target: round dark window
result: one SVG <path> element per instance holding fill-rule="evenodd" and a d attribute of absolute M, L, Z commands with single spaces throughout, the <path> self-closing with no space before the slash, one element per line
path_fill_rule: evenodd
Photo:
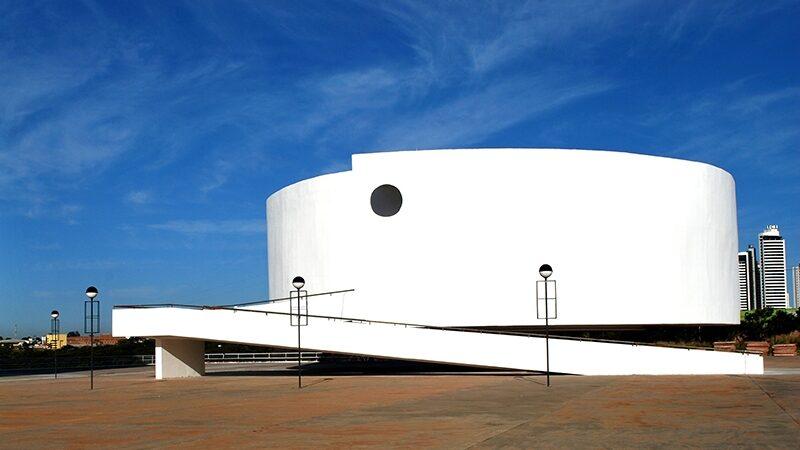
<path fill-rule="evenodd" d="M 392 185 L 385 184 L 378 187 L 372 192 L 370 200 L 371 206 L 375 214 L 384 217 L 394 216 L 400 209 L 402 205 L 402 195 L 398 188 Z"/>

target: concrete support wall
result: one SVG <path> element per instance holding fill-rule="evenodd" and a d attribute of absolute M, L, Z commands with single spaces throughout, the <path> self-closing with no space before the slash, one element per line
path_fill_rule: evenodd
<path fill-rule="evenodd" d="M 173 338 L 156 338 L 156 345 L 155 353 L 156 365 L 156 379 L 164 379 L 194 377 L 203 376 L 205 372 L 204 349 L 204 341 L 200 340 Z"/>

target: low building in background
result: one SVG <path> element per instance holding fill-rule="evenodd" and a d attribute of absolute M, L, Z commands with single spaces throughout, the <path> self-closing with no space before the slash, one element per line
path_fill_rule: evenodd
<path fill-rule="evenodd" d="M 64 333 L 60 334 L 48 334 L 44 336 L 42 340 L 44 344 L 47 348 L 54 348 L 59 349 L 67 345 L 67 334 Z"/>
<path fill-rule="evenodd" d="M 100 334 L 94 336 L 94 345 L 114 345 L 118 343 L 122 338 L 114 337 L 110 334 Z M 66 338 L 67 340 L 66 345 L 77 347 L 90 346 L 90 336 L 70 336 Z"/>
<path fill-rule="evenodd" d="M 0 346 L 12 346 L 17 347 L 22 346 L 25 342 L 24 340 L 18 339 L 12 339 L 8 338 L 10 339 L 0 339 Z"/>

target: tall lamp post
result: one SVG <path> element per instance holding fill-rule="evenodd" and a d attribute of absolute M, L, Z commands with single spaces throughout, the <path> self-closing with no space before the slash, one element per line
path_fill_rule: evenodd
<path fill-rule="evenodd" d="M 557 299 L 555 289 L 555 280 L 547 280 L 552 275 L 553 271 L 552 267 L 548 264 L 542 264 L 539 269 L 539 274 L 545 279 L 542 281 L 537 281 L 537 319 L 545 318 L 546 344 L 546 383 L 548 387 L 550 386 L 549 351 L 549 319 L 552 318 L 557 318 Z M 539 294 L 539 284 L 543 285 L 544 295 L 544 318 L 540 313 L 539 304 L 542 299 Z M 551 317 L 548 304 L 551 299 L 554 301 L 554 312 L 552 317 Z M 548 287 L 551 283 L 553 287 L 552 298 L 548 292 Z"/>
<path fill-rule="evenodd" d="M 84 333 L 89 333 L 90 337 L 90 389 L 93 389 L 93 350 L 94 334 L 99 332 L 100 311 L 99 304 L 99 300 L 95 300 L 99 293 L 96 287 L 91 286 L 87 288 L 85 294 L 90 299 L 84 302 L 84 313 Z"/>
<path fill-rule="evenodd" d="M 59 311 L 53 310 L 50 315 L 51 317 L 51 335 L 55 341 L 54 343 L 51 339 L 51 347 L 53 348 L 54 366 L 54 378 L 57 379 L 57 351 L 60 338 L 60 330 Z"/>
<path fill-rule="evenodd" d="M 301 353 L 301 327 L 307 325 L 307 315 L 305 325 L 302 321 L 301 302 L 303 293 L 308 293 L 302 290 L 305 283 L 304 278 L 300 276 L 296 276 L 292 281 L 292 284 L 296 291 L 296 295 L 297 307 L 296 305 L 297 316 L 296 323 L 291 323 L 293 317 L 292 310 L 295 309 L 292 304 L 292 297 L 293 292 L 290 292 L 290 324 L 297 327 L 297 351 L 298 373 L 298 388 L 302 389 L 302 376 Z M 307 313 L 307 306 L 306 308 L 306 315 Z"/>

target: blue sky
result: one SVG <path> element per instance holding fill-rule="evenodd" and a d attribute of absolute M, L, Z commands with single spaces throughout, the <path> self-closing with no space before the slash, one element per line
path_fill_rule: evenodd
<path fill-rule="evenodd" d="M 23 2 L 0 0 L 0 335 L 44 333 L 51 308 L 62 310 L 62 329 L 81 328 L 83 292 L 90 283 L 100 288 L 105 330 L 109 329 L 111 304 L 169 302 L 216 304 L 265 298 L 266 288 L 265 198 L 277 189 L 302 178 L 349 168 L 350 153 L 405 148 L 500 146 L 617 149 L 710 162 L 727 170 L 736 177 L 741 248 L 754 241 L 765 225 L 777 222 L 787 240 L 790 264 L 800 258 L 800 2 L 667 1 L 549 2 L 220 2 Z"/>

